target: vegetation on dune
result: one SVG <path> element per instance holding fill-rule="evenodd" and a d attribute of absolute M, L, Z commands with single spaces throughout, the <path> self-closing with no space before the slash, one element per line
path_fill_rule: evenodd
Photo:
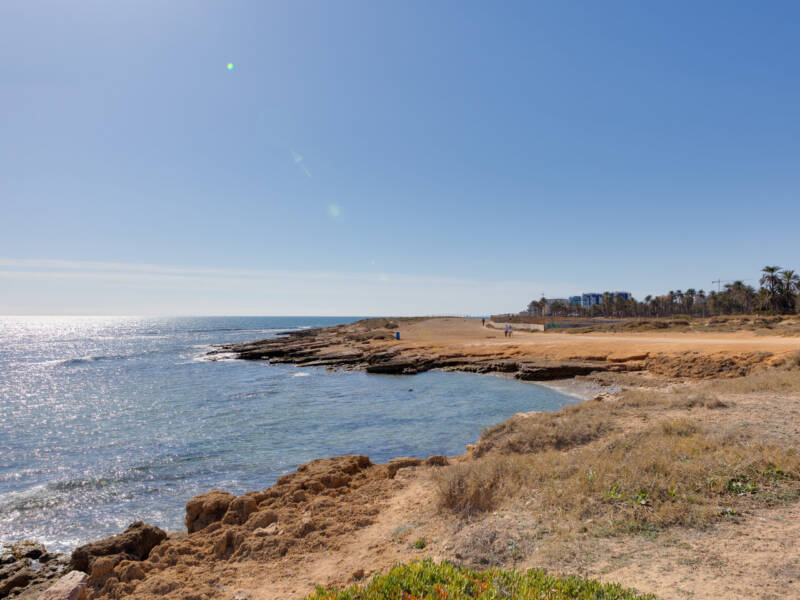
<path fill-rule="evenodd" d="M 492 447 L 484 456 L 442 469 L 436 474 L 440 507 L 464 518 L 483 512 L 497 510 L 507 503 L 521 503 L 550 523 L 549 530 L 581 531 L 604 535 L 632 531 L 651 530 L 677 524 L 699 526 L 733 515 L 748 502 L 772 503 L 797 497 L 800 477 L 800 458 L 795 450 L 758 442 L 736 431 L 708 431 L 698 421 L 681 418 L 663 421 L 640 430 L 612 432 L 595 441 L 560 450 L 532 446 L 530 451 L 516 442 L 504 445 L 495 431 Z M 684 409 L 694 407 L 725 408 L 712 397 L 699 395 L 691 397 L 660 395 L 652 401 L 666 409 Z M 576 413 L 577 440 L 582 440 L 583 421 L 594 418 L 604 403 L 590 402 L 586 411 Z M 505 433 L 512 439 L 535 433 L 542 425 L 522 421 Z M 614 403 L 617 411 L 641 405 L 643 399 L 635 395 Z"/>
<path fill-rule="evenodd" d="M 540 570 L 518 571 L 493 569 L 486 571 L 475 571 L 445 563 L 438 564 L 427 560 L 396 566 L 385 574 L 377 574 L 368 584 L 355 586 L 342 590 L 318 587 L 316 592 L 305 600 L 516 600 L 647 600 L 656 599 L 653 595 L 642 595 L 615 584 L 604 584 L 597 581 L 575 577 L 554 577 Z"/>

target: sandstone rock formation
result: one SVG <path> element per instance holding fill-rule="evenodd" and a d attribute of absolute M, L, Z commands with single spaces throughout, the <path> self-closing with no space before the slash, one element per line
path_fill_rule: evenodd
<path fill-rule="evenodd" d="M 185 523 L 190 534 L 202 529 L 211 523 L 221 520 L 227 511 L 230 504 L 235 498 L 232 494 L 219 490 L 212 490 L 212 491 L 194 498 L 189 501 L 186 506 L 186 512 Z"/>
<path fill-rule="evenodd" d="M 123 533 L 79 547 L 72 554 L 69 568 L 89 574 L 88 587 L 96 589 L 102 587 L 115 569 L 119 567 L 116 578 L 127 581 L 145 576 L 136 563 L 147 558 L 153 548 L 166 539 L 167 534 L 158 528 L 139 521 L 130 525 Z"/>
<path fill-rule="evenodd" d="M 366 455 L 348 455 L 312 461 L 300 466 L 296 472 L 282 475 L 271 488 L 261 491 L 252 491 L 237 497 L 218 490 L 194 498 L 187 503 L 186 524 L 191 533 L 184 537 L 172 536 L 154 547 L 147 558 L 141 561 L 122 560 L 115 562 L 99 555 L 93 562 L 89 582 L 93 600 L 104 598 L 173 598 L 194 597 L 218 597 L 220 591 L 213 587 L 213 574 L 229 565 L 251 561 L 265 562 L 285 558 L 289 560 L 323 549 L 336 549 L 348 533 L 371 524 L 387 498 L 406 484 L 394 477 L 400 469 L 445 464 L 447 457 L 436 456 L 426 460 L 405 458 L 382 465 L 373 464 Z"/>

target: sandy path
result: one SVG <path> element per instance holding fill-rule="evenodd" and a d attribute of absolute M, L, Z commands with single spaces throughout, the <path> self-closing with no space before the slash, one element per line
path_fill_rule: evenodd
<path fill-rule="evenodd" d="M 609 544 L 604 548 L 606 559 L 597 569 L 603 580 L 616 581 L 655 594 L 664 599 L 693 598 L 700 600 L 715 600 L 721 598 L 753 598 L 774 600 L 800 597 L 800 509 L 795 505 L 759 511 L 739 524 L 720 524 L 711 531 L 685 530 L 662 535 L 653 540 L 633 537 Z"/>
<path fill-rule="evenodd" d="M 800 349 L 800 338 L 760 335 L 750 332 L 714 333 L 704 334 L 699 333 L 671 332 L 655 335 L 651 332 L 610 334 L 604 333 L 575 334 L 530 332 L 518 332 L 511 338 L 505 338 L 502 331 L 482 327 L 479 320 L 455 318 L 436 318 L 399 326 L 402 347 L 421 349 L 434 349 L 440 352 L 462 352 L 470 354 L 508 352 L 518 356 L 543 356 L 560 359 L 641 354 L 675 354 L 687 352 L 714 353 L 769 352 L 776 354 L 783 354 Z"/>

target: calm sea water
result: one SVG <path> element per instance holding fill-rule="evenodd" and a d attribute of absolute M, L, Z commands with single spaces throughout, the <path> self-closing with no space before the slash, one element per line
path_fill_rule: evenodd
<path fill-rule="evenodd" d="M 555 409 L 574 399 L 544 387 L 501 378 L 459 373 L 430 372 L 410 377 L 373 375 L 243 361 L 208 362 L 202 358 L 211 344 L 271 337 L 281 331 L 353 321 L 345 318 L 226 317 L 220 318 L 46 318 L 0 318 L 0 542 L 28 539 L 43 541 L 51 550 L 69 550 L 82 543 L 117 533 L 134 520 L 143 520 L 169 530 L 181 529 L 186 500 L 216 487 L 237 493 L 269 487 L 279 475 L 315 458 L 351 453 L 367 454 L 378 463 L 402 455 L 459 454 L 479 436 L 481 429 L 520 411 Z"/>

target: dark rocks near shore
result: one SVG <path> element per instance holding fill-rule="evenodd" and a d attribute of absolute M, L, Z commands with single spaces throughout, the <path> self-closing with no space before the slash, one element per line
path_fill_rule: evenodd
<path fill-rule="evenodd" d="M 38 599 L 40 594 L 46 590 L 67 568 L 69 560 L 67 555 L 47 552 L 44 546 L 38 542 L 23 541 L 4 548 L 0 555 L 0 598 L 11 598 L 27 600 Z"/>

